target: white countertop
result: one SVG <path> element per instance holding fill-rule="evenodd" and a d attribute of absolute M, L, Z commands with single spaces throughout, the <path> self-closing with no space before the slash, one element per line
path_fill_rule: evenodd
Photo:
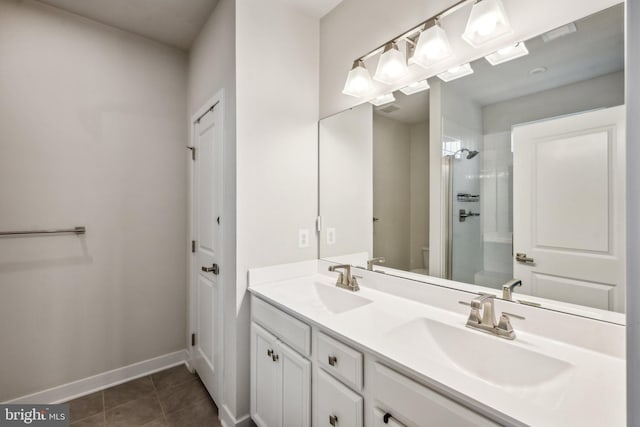
<path fill-rule="evenodd" d="M 367 287 L 365 278 L 357 295 L 372 302 L 341 313 L 331 312 L 322 302 L 319 293 L 327 287 L 348 293 L 335 287 L 335 279 L 324 274 L 310 274 L 292 279 L 278 280 L 250 284 L 249 292 L 323 329 L 384 359 L 390 360 L 408 370 L 424 382 L 454 397 L 463 398 L 471 407 L 490 415 L 503 415 L 528 425 L 541 426 L 625 426 L 625 360 L 618 356 L 532 334 L 518 327 L 518 321 L 512 321 L 518 337 L 513 342 L 466 328 L 466 315 L 418 302 Z M 494 370 L 503 381 L 496 384 L 474 375 L 450 360 L 446 362 L 432 356 L 441 351 L 439 343 L 418 337 L 423 324 L 445 325 L 446 335 L 474 338 L 462 341 L 487 343 L 487 348 L 494 345 L 515 355 L 511 360 L 491 359 L 491 352 L 484 356 L 486 369 Z M 563 367 L 562 373 L 551 380 L 534 382 L 535 386 L 524 386 L 519 383 L 544 369 L 535 357 L 527 364 L 518 357 L 520 350 Z M 477 348 L 465 348 L 465 343 L 453 343 L 463 351 L 476 352 Z M 462 334 L 479 334 L 481 338 Z M 589 330 L 579 331 L 574 332 L 588 334 Z"/>

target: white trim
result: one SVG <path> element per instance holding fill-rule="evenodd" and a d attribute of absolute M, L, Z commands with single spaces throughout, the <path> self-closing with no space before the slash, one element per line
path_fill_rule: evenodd
<path fill-rule="evenodd" d="M 21 397 L 3 403 L 6 404 L 24 404 L 28 403 L 53 404 L 64 402 L 86 395 L 144 376 L 176 366 L 184 364 L 186 359 L 186 349 L 139 362 L 92 376 Z"/>
<path fill-rule="evenodd" d="M 233 416 L 227 405 L 222 405 L 222 409 L 220 412 L 219 417 L 222 427 L 250 427 L 254 425 L 249 414 L 247 414 L 237 419 Z"/>

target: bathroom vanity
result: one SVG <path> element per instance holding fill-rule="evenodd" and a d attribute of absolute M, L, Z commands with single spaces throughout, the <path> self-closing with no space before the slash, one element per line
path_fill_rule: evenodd
<path fill-rule="evenodd" d="M 360 291 L 354 292 L 335 287 L 338 274 L 328 272 L 329 263 L 322 260 L 250 270 L 251 314 L 251 416 L 260 427 L 281 426 L 453 426 L 530 425 L 559 426 L 624 426 L 625 419 L 624 327 L 551 311 L 496 301 L 496 312 L 513 311 L 524 319 L 513 318 L 516 339 L 511 341 L 465 327 L 469 312 L 468 304 L 477 294 L 433 286 L 413 285 L 398 278 L 358 271 Z M 590 330 L 589 336 L 571 333 L 579 329 Z"/>

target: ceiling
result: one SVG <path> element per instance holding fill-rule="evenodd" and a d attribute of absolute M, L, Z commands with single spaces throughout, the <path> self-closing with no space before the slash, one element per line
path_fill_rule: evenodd
<path fill-rule="evenodd" d="M 138 34 L 187 51 L 195 38 L 217 4 L 218 0 L 38 0 L 41 2 L 123 30 Z"/>
<path fill-rule="evenodd" d="M 218 2 L 218 0 L 38 0 L 41 2 L 114 27 L 140 35 L 183 50 L 188 50 Z M 342 0 L 276 0 L 295 8 L 304 13 L 319 19 L 339 4 Z"/>
<path fill-rule="evenodd" d="M 446 83 L 447 87 L 469 98 L 481 107 L 586 80 L 618 71 L 624 70 L 624 5 L 621 4 L 575 22 L 578 31 L 545 43 L 540 35 L 525 42 L 530 54 L 497 66 L 491 66 L 483 57 L 471 63 L 474 74 Z M 426 94 L 407 96 L 398 91 L 393 94 L 397 98 L 394 103 L 375 108 L 377 113 L 405 123 L 416 123 L 424 120 L 426 111 L 425 104 Z M 530 74 L 531 69 L 543 67 L 548 71 L 538 74 Z M 398 107 L 387 113 L 385 111 L 389 106 Z"/>

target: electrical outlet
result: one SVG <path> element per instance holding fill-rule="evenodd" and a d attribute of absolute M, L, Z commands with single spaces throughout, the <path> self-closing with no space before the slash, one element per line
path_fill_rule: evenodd
<path fill-rule="evenodd" d="M 326 233 L 326 242 L 328 245 L 332 245 L 336 243 L 336 232 L 335 228 L 327 228 Z"/>
<path fill-rule="evenodd" d="M 299 248 L 305 248 L 309 246 L 310 235 L 308 229 L 299 229 L 298 240 L 299 238 L 298 242 Z"/>

